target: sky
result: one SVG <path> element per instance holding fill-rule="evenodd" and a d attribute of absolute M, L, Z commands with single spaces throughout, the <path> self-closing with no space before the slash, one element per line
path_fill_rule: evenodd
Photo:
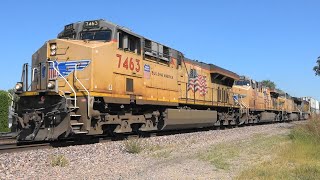
<path fill-rule="evenodd" d="M 94 0 L 87 1 L 63 0 L 48 1 L 38 0 L 29 1 L 3 0 L 0 6 L 0 56 L 1 60 L 0 71 L 0 89 L 10 89 L 20 80 L 23 63 L 31 63 L 31 55 L 48 40 L 56 38 L 57 34 L 68 24 L 79 21 L 102 19 L 127 27 L 136 33 L 183 52 L 186 57 L 217 65 L 241 75 L 246 75 L 258 81 L 269 79 L 275 82 L 277 87 L 296 97 L 310 96 L 320 100 L 320 77 L 316 77 L 312 69 L 316 64 L 316 60 L 320 53 L 320 5 L 320 1 L 314 0 L 214 0 L 160 0 L 156 1 L 152 0 L 138 1 L 126 0 L 116 1 Z"/>

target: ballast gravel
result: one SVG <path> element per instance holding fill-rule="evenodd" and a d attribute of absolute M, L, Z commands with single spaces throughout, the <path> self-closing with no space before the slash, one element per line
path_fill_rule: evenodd
<path fill-rule="evenodd" d="M 138 142 L 141 152 L 136 154 L 128 153 L 125 145 L 125 141 L 116 141 L 92 144 L 46 149 L 42 149 L 19 152 L 0 154 L 0 179 L 228 179 L 232 178 L 232 173 L 229 175 L 225 173 L 221 175 L 210 163 L 194 158 L 195 155 L 202 150 L 220 143 L 233 143 L 253 137 L 258 134 L 269 135 L 288 134 L 290 129 L 296 124 L 302 122 L 294 122 L 292 123 L 285 123 L 250 126 L 221 130 L 214 130 L 154 137 L 139 139 Z M 67 162 L 66 166 L 53 166 L 52 161 L 56 157 L 63 157 L 63 162 Z"/>

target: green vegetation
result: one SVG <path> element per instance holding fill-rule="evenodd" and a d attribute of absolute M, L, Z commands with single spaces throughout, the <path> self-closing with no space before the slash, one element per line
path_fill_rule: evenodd
<path fill-rule="evenodd" d="M 51 162 L 50 162 L 52 167 L 58 166 L 60 167 L 64 167 L 68 165 L 69 163 L 68 159 L 63 155 L 56 155 L 51 157 Z"/>
<path fill-rule="evenodd" d="M 314 66 L 313 71 L 315 71 L 315 75 L 320 76 L 320 56 L 319 56 L 316 62 L 317 64 L 318 65 Z"/>
<path fill-rule="evenodd" d="M 262 85 L 269 88 L 270 89 L 275 89 L 276 87 L 276 85 L 273 81 L 269 80 L 265 80 L 261 81 Z"/>
<path fill-rule="evenodd" d="M 164 147 L 159 145 L 154 145 L 147 142 L 143 142 L 142 140 L 144 139 L 130 139 L 125 141 L 124 142 L 124 147 L 126 152 L 133 154 L 138 154 L 144 151 L 151 155 L 152 157 L 159 158 L 168 158 L 170 155 L 172 151 L 169 146 Z"/>
<path fill-rule="evenodd" d="M 205 152 L 199 153 L 199 158 L 204 161 L 208 161 L 218 169 L 225 170 L 231 170 L 235 166 L 241 166 L 245 167 L 249 165 L 255 164 L 257 162 L 262 161 L 268 154 L 272 154 L 274 150 L 283 144 L 288 138 L 281 135 L 267 136 L 263 134 L 257 134 L 253 139 L 240 141 L 232 144 L 228 143 L 224 143 L 214 146 L 210 148 Z"/>
<path fill-rule="evenodd" d="M 153 153 L 152 156 L 156 158 L 169 158 L 171 154 L 172 150 L 168 150 L 164 149 L 165 150 L 158 150 Z"/>
<path fill-rule="evenodd" d="M 301 125 L 293 129 L 290 134 L 287 143 L 276 151 L 274 152 L 275 154 L 273 158 L 267 161 L 261 163 L 255 166 L 252 166 L 241 173 L 238 179 L 320 179 L 320 118 L 315 118 L 309 121 L 305 125 Z"/>
<path fill-rule="evenodd" d="M 137 154 L 139 153 L 144 149 L 142 144 L 139 139 L 134 139 L 130 140 L 126 140 L 124 143 L 125 149 L 128 153 Z"/>
<path fill-rule="evenodd" d="M 234 158 L 239 156 L 240 150 L 234 146 L 232 145 L 225 144 L 221 144 L 211 148 L 206 152 L 204 154 L 200 154 L 200 159 L 206 161 L 208 161 L 217 168 L 220 169 L 228 170 L 230 166 L 230 160 L 234 159 Z"/>
<path fill-rule="evenodd" d="M 0 132 L 7 132 L 9 131 L 8 124 L 8 112 L 10 103 L 10 99 L 7 91 L 0 90 Z"/>

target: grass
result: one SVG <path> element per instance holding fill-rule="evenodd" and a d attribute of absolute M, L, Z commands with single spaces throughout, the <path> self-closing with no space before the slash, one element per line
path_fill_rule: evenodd
<path fill-rule="evenodd" d="M 168 158 L 170 155 L 172 151 L 171 149 L 170 151 L 170 146 L 165 147 L 158 145 L 154 145 L 144 142 L 140 139 L 129 139 L 131 140 L 126 140 L 124 143 L 125 151 L 132 154 L 138 154 L 144 151 L 148 152 L 152 157 L 159 158 Z"/>
<path fill-rule="evenodd" d="M 152 155 L 153 157 L 158 158 L 169 158 L 171 154 L 172 150 L 159 150 L 155 151 Z"/>
<path fill-rule="evenodd" d="M 231 143 L 224 143 L 213 146 L 204 152 L 201 152 L 198 157 L 202 160 L 210 162 L 216 168 L 222 170 L 229 170 L 233 169 L 233 166 L 245 166 L 249 164 L 256 163 L 256 161 L 263 160 L 264 156 L 273 153 L 274 149 L 281 145 L 285 142 L 287 138 L 281 135 L 267 136 L 263 134 L 257 134 L 253 139 L 249 140 L 245 140 L 230 144 Z"/>
<path fill-rule="evenodd" d="M 63 167 L 67 166 L 69 163 L 68 159 L 63 155 L 54 155 L 56 156 L 52 156 L 51 159 L 51 166 L 54 167 L 56 166 Z"/>
<path fill-rule="evenodd" d="M 225 144 L 221 144 L 211 148 L 204 153 L 201 153 L 199 156 L 201 160 L 208 161 L 217 168 L 226 170 L 229 169 L 230 165 L 229 161 L 234 158 L 238 156 L 239 156 L 239 152 L 240 150 L 234 146 L 232 146 Z"/>
<path fill-rule="evenodd" d="M 315 117 L 304 125 L 300 125 L 294 128 L 291 132 L 288 137 L 288 142 L 283 146 L 275 151 L 274 157 L 270 160 L 251 167 L 245 170 L 239 175 L 238 179 L 307 179 L 320 179 L 320 117 Z"/>
<path fill-rule="evenodd" d="M 124 142 L 125 148 L 125 150 L 129 153 L 133 154 L 137 154 L 141 152 L 144 149 L 142 144 L 140 140 L 138 139 L 133 139 L 131 140 L 127 140 Z"/>

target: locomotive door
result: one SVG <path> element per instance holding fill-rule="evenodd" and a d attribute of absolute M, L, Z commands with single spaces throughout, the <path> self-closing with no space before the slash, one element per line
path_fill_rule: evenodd
<path fill-rule="evenodd" d="M 31 90 L 34 91 L 40 88 L 40 83 L 39 85 L 40 80 L 39 77 L 40 79 L 39 73 L 40 75 L 40 68 L 39 64 L 35 64 L 37 65 L 32 65 L 31 76 Z"/>
<path fill-rule="evenodd" d="M 114 84 L 113 91 L 115 94 L 122 95 L 142 95 L 143 93 L 142 83 L 142 79 L 139 77 L 128 76 L 119 74 L 114 74 L 113 83 Z"/>

